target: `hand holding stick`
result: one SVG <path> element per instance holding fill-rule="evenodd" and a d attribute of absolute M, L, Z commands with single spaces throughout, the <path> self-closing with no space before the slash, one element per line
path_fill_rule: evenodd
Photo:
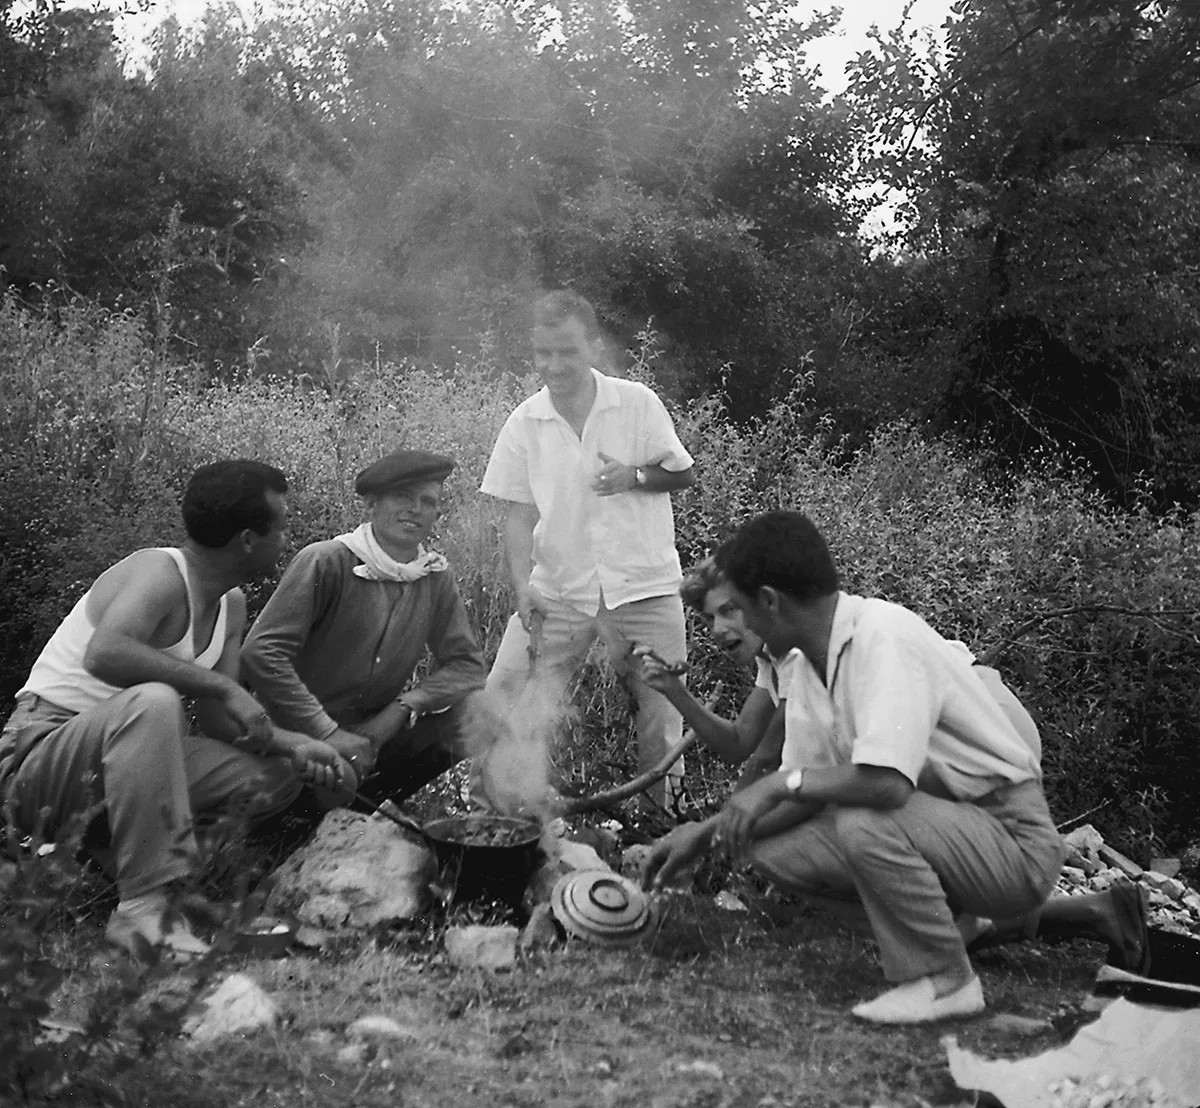
<path fill-rule="evenodd" d="M 657 665 L 662 673 L 671 676 L 681 676 L 689 671 L 689 664 L 685 661 L 672 663 L 667 661 L 651 647 L 642 645 L 634 645 L 629 652 L 636 657 L 649 659 Z"/>

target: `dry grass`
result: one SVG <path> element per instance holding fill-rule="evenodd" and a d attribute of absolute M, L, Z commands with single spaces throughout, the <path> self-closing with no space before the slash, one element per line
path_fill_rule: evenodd
<path fill-rule="evenodd" d="M 951 1084 L 939 1039 L 948 1029 L 871 1030 L 852 1021 L 847 1008 L 882 985 L 870 944 L 828 920 L 744 887 L 752 912 L 719 911 L 707 896 L 672 896 L 658 932 L 637 949 L 605 950 L 573 942 L 528 955 L 511 971 L 494 974 L 452 968 L 443 957 L 438 929 L 421 926 L 396 934 L 386 945 L 369 939 L 316 956 L 297 954 L 273 962 L 231 958 L 225 969 L 246 971 L 277 999 L 285 1016 L 277 1029 L 200 1050 L 177 1044 L 122 1076 L 119 1092 L 125 1103 L 195 1108 L 234 1108 L 241 1105 L 461 1108 L 606 1105 L 615 1108 L 827 1108 L 874 1105 L 912 1108 L 970 1102 Z M 1097 948 L 1028 946 L 988 953 L 978 963 L 991 1010 L 1055 1020 L 1063 1032 L 1091 985 L 1099 955 Z M 365 1061 L 338 1060 L 346 1024 L 365 1014 L 387 1014 L 409 1032 Z M 1061 1036 L 1050 1029 L 1032 1039 L 1014 1040 L 984 1019 L 954 1027 L 963 1045 L 991 1054 L 1023 1055 L 1050 1047 Z M 97 921 L 88 921 L 71 934 L 75 993 L 106 972 Z"/>

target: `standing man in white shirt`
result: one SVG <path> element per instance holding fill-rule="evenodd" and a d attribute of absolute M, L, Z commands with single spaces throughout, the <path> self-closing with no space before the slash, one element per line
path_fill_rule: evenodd
<path fill-rule="evenodd" d="M 528 680 L 530 631 L 540 625 L 539 674 L 564 689 L 599 636 L 618 672 L 629 680 L 636 703 L 640 771 L 655 765 L 682 737 L 682 719 L 670 702 L 631 671 L 628 661 L 633 644 L 645 645 L 672 660 L 686 657 L 686 636 L 670 493 L 694 484 L 693 463 L 659 397 L 646 385 L 605 375 L 594 368 L 602 353 L 602 341 L 592 304 L 572 290 L 558 290 L 541 297 L 534 306 L 532 337 L 534 364 L 545 386 L 511 412 L 496 442 L 480 490 L 507 502 L 504 542 L 517 608 L 506 629 L 486 687 L 512 704 Z M 657 800 L 670 799 L 678 789 L 682 763 L 676 763 Z"/>

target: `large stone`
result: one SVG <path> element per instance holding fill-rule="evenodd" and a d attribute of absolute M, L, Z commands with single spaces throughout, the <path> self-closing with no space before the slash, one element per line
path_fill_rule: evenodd
<path fill-rule="evenodd" d="M 1081 860 L 1088 858 L 1096 858 L 1099 850 L 1104 844 L 1104 840 L 1101 834 L 1090 824 L 1084 824 L 1063 836 L 1064 844 L 1067 848 L 1070 862 L 1082 869 Z"/>
<path fill-rule="evenodd" d="M 1108 866 L 1117 868 L 1130 877 L 1139 877 L 1143 872 L 1143 868 L 1133 861 L 1113 848 L 1103 844 L 1097 852 L 1101 861 Z"/>
<path fill-rule="evenodd" d="M 432 853 L 420 839 L 380 817 L 337 810 L 326 815 L 312 841 L 285 861 L 277 872 L 268 903 L 269 911 L 295 914 L 302 924 L 324 929 L 370 929 L 419 915 L 430 902 L 430 883 L 437 870 Z"/>

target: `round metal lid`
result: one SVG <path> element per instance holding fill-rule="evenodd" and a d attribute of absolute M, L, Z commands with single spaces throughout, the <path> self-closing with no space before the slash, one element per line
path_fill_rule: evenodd
<path fill-rule="evenodd" d="M 567 931 L 578 937 L 603 944 L 620 944 L 634 941 L 647 932 L 653 921 L 654 913 L 650 898 L 631 881 L 609 870 L 585 870 L 564 875 L 556 884 L 551 895 L 551 907 L 554 914 Z"/>

